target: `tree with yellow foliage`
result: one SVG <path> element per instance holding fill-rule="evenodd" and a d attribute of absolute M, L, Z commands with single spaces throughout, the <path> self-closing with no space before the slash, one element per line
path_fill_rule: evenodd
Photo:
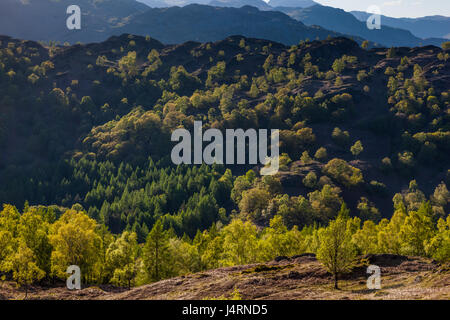
<path fill-rule="evenodd" d="M 257 258 L 256 252 L 257 242 L 257 230 L 255 225 L 248 221 L 244 222 L 239 219 L 235 219 L 228 225 L 222 229 L 221 236 L 223 239 L 223 250 L 220 264 L 224 266 L 241 265 L 256 262 Z"/>
<path fill-rule="evenodd" d="M 51 255 L 51 271 L 53 275 L 62 278 L 66 278 L 66 271 L 68 266 L 72 265 L 76 265 L 80 267 L 84 281 L 88 281 L 95 280 L 95 271 L 100 257 L 101 239 L 96 231 L 97 225 L 96 221 L 88 217 L 86 213 L 73 210 L 67 210 L 60 218 L 60 219 L 51 226 L 49 236 L 50 242 L 53 247 L 53 251 Z"/>
<path fill-rule="evenodd" d="M 45 276 L 45 272 L 38 267 L 35 262 L 35 258 L 32 250 L 26 246 L 25 242 L 21 241 L 18 247 L 17 251 L 8 256 L 4 264 L 3 270 L 8 272 L 12 272 L 12 275 L 18 286 L 25 286 L 25 299 L 27 298 L 28 292 L 28 286 L 37 281 L 41 280 Z"/>
<path fill-rule="evenodd" d="M 111 282 L 117 285 L 121 286 L 125 284 L 130 288 L 133 280 L 136 276 L 139 270 L 139 263 L 138 259 L 139 255 L 139 247 L 137 241 L 137 233 L 125 231 L 115 242 L 111 243 L 106 253 L 106 261 L 109 268 L 113 270 L 112 272 L 113 276 Z"/>
<path fill-rule="evenodd" d="M 403 224 L 400 229 L 400 238 L 402 241 L 402 250 L 404 254 L 411 255 L 424 256 L 426 255 L 425 248 L 425 243 L 435 236 L 436 231 L 433 222 L 431 202 L 423 202 L 417 211 L 410 211 Z"/>
<path fill-rule="evenodd" d="M 338 277 L 340 274 L 349 272 L 353 268 L 356 255 L 354 248 L 351 241 L 351 234 L 347 228 L 348 212 L 344 203 L 337 218 L 329 223 L 328 227 L 323 232 L 321 236 L 321 243 L 317 253 L 317 258 L 334 277 L 334 288 L 339 290 L 338 283 Z"/>
<path fill-rule="evenodd" d="M 305 249 L 303 245 L 303 240 L 301 234 L 295 226 L 291 231 L 284 225 L 282 216 L 278 215 L 270 220 L 270 227 L 266 228 L 261 238 L 258 242 L 259 261 L 269 261 L 278 256 L 293 256 L 299 254 L 304 253 Z"/>
<path fill-rule="evenodd" d="M 0 211 L 0 230 L 2 230 L 7 231 L 11 233 L 12 237 L 16 238 L 18 235 L 18 227 L 20 218 L 20 214 L 16 208 L 14 206 L 5 204 L 2 211 Z"/>
<path fill-rule="evenodd" d="M 52 248 L 49 241 L 48 235 L 49 223 L 43 219 L 43 217 L 38 213 L 36 209 L 33 208 L 28 210 L 30 211 L 24 213 L 20 218 L 20 222 L 18 226 L 18 233 L 20 238 L 24 241 L 28 248 L 32 250 L 38 267 L 48 273 L 50 272 L 50 260 Z"/>
<path fill-rule="evenodd" d="M 402 248 L 402 241 L 400 237 L 400 230 L 406 218 L 406 209 L 402 201 L 397 206 L 392 218 L 388 222 L 385 218 L 379 223 L 378 242 L 380 252 L 386 253 L 397 254 L 401 254 Z"/>
<path fill-rule="evenodd" d="M 359 230 L 352 236 L 352 240 L 358 249 L 358 253 L 363 254 L 374 253 L 378 253 L 378 231 L 377 226 L 372 220 L 368 220 L 364 222 L 363 228 Z"/>
<path fill-rule="evenodd" d="M 450 214 L 446 220 L 440 218 L 437 224 L 438 231 L 434 237 L 429 240 L 425 242 L 425 249 L 427 254 L 437 260 L 443 262 L 450 261 Z"/>

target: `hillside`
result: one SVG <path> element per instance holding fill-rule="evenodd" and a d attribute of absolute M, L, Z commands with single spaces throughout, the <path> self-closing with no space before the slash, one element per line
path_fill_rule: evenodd
<path fill-rule="evenodd" d="M 61 285 L 52 288 L 36 286 L 30 289 L 29 299 L 50 300 L 95 300 L 194 300 L 230 298 L 238 292 L 242 300 L 249 300 L 360 300 L 372 299 L 377 300 L 418 300 L 437 299 L 446 300 L 450 299 L 450 270 L 448 266 L 438 264 L 422 258 L 390 255 L 372 255 L 365 257 L 360 266 L 351 273 L 343 276 L 341 282 L 342 290 L 333 290 L 331 284 L 331 275 L 326 272 L 311 253 L 290 258 L 280 257 L 275 260 L 264 264 L 254 264 L 216 269 L 165 280 L 129 290 L 111 286 L 96 286 L 84 288 L 79 291 L 70 291 Z M 381 269 L 381 290 L 369 290 L 366 286 L 367 275 L 365 271 L 367 263 L 378 265 Z M 23 299 L 23 290 L 16 289 L 13 284 L 4 283 L 0 288 L 0 299 Z"/>
<path fill-rule="evenodd" d="M 145 284 L 161 285 L 183 283 L 158 281 L 201 272 L 211 273 L 201 285 L 210 286 L 213 298 L 231 291 L 236 281 L 227 282 L 236 271 L 243 278 L 243 295 L 258 298 L 251 281 L 268 281 L 271 270 L 276 272 L 269 292 L 266 297 L 288 297 L 290 285 L 295 297 L 309 297 L 294 290 L 298 283 L 288 276 L 312 279 L 307 285 L 319 284 L 313 297 L 324 298 L 329 292 L 321 291 L 330 279 L 316 261 L 291 267 L 293 260 L 280 261 L 274 268 L 245 265 L 267 262 L 278 257 L 314 253 L 326 266 L 335 248 L 341 249 L 344 272 L 357 256 L 380 253 L 420 257 L 412 258 L 395 257 L 387 294 L 394 299 L 405 293 L 394 288 L 402 276 L 395 271 L 417 272 L 401 282 L 412 296 L 441 298 L 441 291 L 424 288 L 420 279 L 435 288 L 449 280 L 430 258 L 445 264 L 450 260 L 450 117 L 450 51 L 433 46 L 371 49 L 345 37 L 306 41 L 290 46 L 268 40 L 233 36 L 214 42 L 167 45 L 151 37 L 123 34 L 98 43 L 57 46 L 0 36 L 0 212 L 0 277 L 27 288 L 36 283 L 54 283 L 67 277 L 67 265 L 80 265 L 84 283 L 139 287 L 128 292 L 111 288 L 120 297 L 147 297 Z M 179 165 L 173 159 L 172 133 L 177 129 L 195 130 L 197 123 L 221 135 L 229 129 L 279 129 L 279 154 L 271 154 L 271 161 L 278 160 L 279 170 L 272 175 L 261 175 L 262 163 L 236 164 L 232 161 L 220 161 L 220 152 L 215 150 L 216 163 L 190 165 L 190 159 Z M 364 283 L 354 277 L 354 298 L 363 298 Z M 38 296 L 64 295 L 60 288 L 38 289 Z M 238 146 L 226 146 L 223 154 L 240 151 L 248 159 L 253 153 Z M 106 294 L 93 287 L 82 293 L 89 297 Z M 185 297 L 207 297 L 192 288 Z M 182 151 L 188 155 L 197 147 L 195 142 Z M 18 294 L 7 285 L 4 296 Z M 289 278 L 286 283 L 277 278 L 278 273 Z M 259 13 L 255 8 L 245 7 L 241 9 Z M 201 10 L 212 7 L 189 6 Z M 347 297 L 339 291 L 335 298 Z M 215 10 L 240 10 L 233 8 L 219 8 Z"/>
<path fill-rule="evenodd" d="M 102 43 L 64 47 L 43 47 L 36 43 L 1 37 L 0 108 L 2 112 L 0 142 L 4 149 L 0 156 L 0 174 L 4 182 L 0 189 L 0 202 L 13 204 L 22 208 L 26 200 L 33 204 L 70 206 L 79 203 L 94 217 L 105 220 L 112 231 L 119 232 L 128 226 L 143 228 L 139 239 L 144 238 L 155 217 L 165 215 L 167 225 L 192 236 L 218 219 L 220 207 L 229 215 L 236 209 L 242 210 L 241 198 L 231 193 L 258 189 L 259 178 L 243 185 L 236 178 L 255 166 L 206 167 L 201 169 L 205 180 L 189 181 L 196 173 L 187 168 L 176 169 L 167 162 L 171 147 L 170 132 L 179 125 L 190 129 L 194 119 L 203 119 L 204 125 L 219 128 L 277 128 L 281 130 L 281 167 L 277 179 L 282 186 L 270 185 L 272 196 L 264 196 L 263 205 L 277 205 L 284 194 L 296 201 L 308 196 L 312 208 L 304 208 L 295 213 L 296 218 L 286 218 L 289 225 L 328 220 L 335 215 L 344 199 L 355 215 L 368 215 L 375 219 L 392 216 L 394 194 L 403 194 L 408 209 L 418 208 L 424 199 L 432 199 L 435 212 L 442 216 L 448 213 L 448 199 L 443 189 L 449 178 L 448 109 L 450 76 L 448 54 L 436 47 L 398 48 L 391 58 L 387 49 L 364 50 L 351 40 L 341 38 L 303 43 L 290 48 L 275 42 L 234 36 L 214 43 L 189 42 L 182 45 L 167 46 L 154 39 L 123 34 Z M 246 209 L 258 223 L 267 224 L 271 216 L 260 219 L 262 207 Z M 333 191 L 324 207 L 315 205 L 316 197 L 325 197 L 325 191 L 331 187 Z M 232 171 L 231 182 L 214 185 L 227 168 Z M 208 206 L 199 210 L 198 194 L 209 197 Z M 199 221 L 181 218 L 191 214 L 203 216 Z M 172 185 L 167 183 L 165 175 L 171 172 Z M 350 148 L 359 140 L 359 150 Z M 129 197 L 141 198 L 133 204 Z M 155 176 L 144 172 L 156 170 Z"/>

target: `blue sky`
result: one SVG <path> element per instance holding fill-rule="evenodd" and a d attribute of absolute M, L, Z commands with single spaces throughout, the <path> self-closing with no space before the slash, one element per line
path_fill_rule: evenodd
<path fill-rule="evenodd" d="M 334 7 L 341 8 L 347 11 L 355 10 L 364 11 L 371 5 L 376 5 L 380 8 L 383 15 L 394 17 L 420 17 L 432 15 L 441 15 L 450 17 L 450 0 L 313 0 L 321 4 Z"/>

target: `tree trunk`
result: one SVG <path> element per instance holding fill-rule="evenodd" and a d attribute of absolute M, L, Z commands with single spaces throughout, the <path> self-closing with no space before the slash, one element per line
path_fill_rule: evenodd
<path fill-rule="evenodd" d="M 334 288 L 337 290 L 339 290 L 338 285 L 338 273 L 335 273 L 334 276 Z"/>
<path fill-rule="evenodd" d="M 28 285 L 25 285 L 25 301 L 27 299 L 28 291 Z"/>

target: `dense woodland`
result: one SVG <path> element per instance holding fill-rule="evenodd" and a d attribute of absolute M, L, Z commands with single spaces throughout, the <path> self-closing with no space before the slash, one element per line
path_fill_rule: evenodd
<path fill-rule="evenodd" d="M 0 36 L 0 203 L 5 204 L 0 214 L 0 267 L 4 275 L 22 283 L 43 279 L 66 278 L 65 269 L 70 264 L 80 265 L 85 282 L 136 285 L 176 275 L 222 266 L 269 260 L 277 256 L 314 252 L 326 262 L 326 249 L 333 230 L 341 232 L 348 256 L 377 252 L 428 256 L 440 261 L 448 261 L 450 253 L 450 193 L 447 186 L 450 181 L 449 44 L 438 47 L 371 49 L 345 38 L 301 42 L 290 47 L 273 42 L 236 36 L 214 43 L 189 42 L 182 45 L 166 46 L 149 37 L 122 35 L 101 43 L 74 46 L 38 43 Z M 219 165 L 175 166 L 170 162 L 170 133 L 178 127 L 192 129 L 194 120 L 202 120 L 204 128 L 253 128 L 280 129 L 280 171 L 277 175 L 260 177 L 258 168 Z"/>
<path fill-rule="evenodd" d="M 403 199 L 397 199 L 395 212 L 390 220 L 382 219 L 378 224 L 371 220 L 362 221 L 359 217 L 350 218 L 348 209 L 342 205 L 336 218 L 330 221 L 328 226 L 321 227 L 314 225 L 300 229 L 296 226 L 289 228 L 284 224 L 282 214 L 296 209 L 283 204 L 279 215 L 273 216 L 268 227 L 261 229 L 250 221 L 236 218 L 226 225 L 215 223 L 207 230 L 198 233 L 192 238 L 187 236 L 177 237 L 173 229 L 165 230 L 160 219 L 155 223 L 143 243 L 139 243 L 137 233 L 129 231 L 114 236 L 106 227 L 75 207 L 64 212 L 60 217 L 56 208 L 25 206 L 23 214 L 10 205 L 5 205 L 0 214 L 0 268 L 4 279 L 11 278 L 21 285 L 28 285 L 40 280 L 67 279 L 67 266 L 74 264 L 80 267 L 84 284 L 109 283 L 125 287 L 143 284 L 167 278 L 214 268 L 268 261 L 281 256 L 291 256 L 307 253 L 316 253 L 318 258 L 330 272 L 344 273 L 350 271 L 355 265 L 357 256 L 372 253 L 388 253 L 431 257 L 440 262 L 450 262 L 450 216 L 436 220 L 430 202 L 422 202 L 417 210 L 407 210 Z M 339 245 L 338 260 L 334 259 L 336 237 Z"/>

